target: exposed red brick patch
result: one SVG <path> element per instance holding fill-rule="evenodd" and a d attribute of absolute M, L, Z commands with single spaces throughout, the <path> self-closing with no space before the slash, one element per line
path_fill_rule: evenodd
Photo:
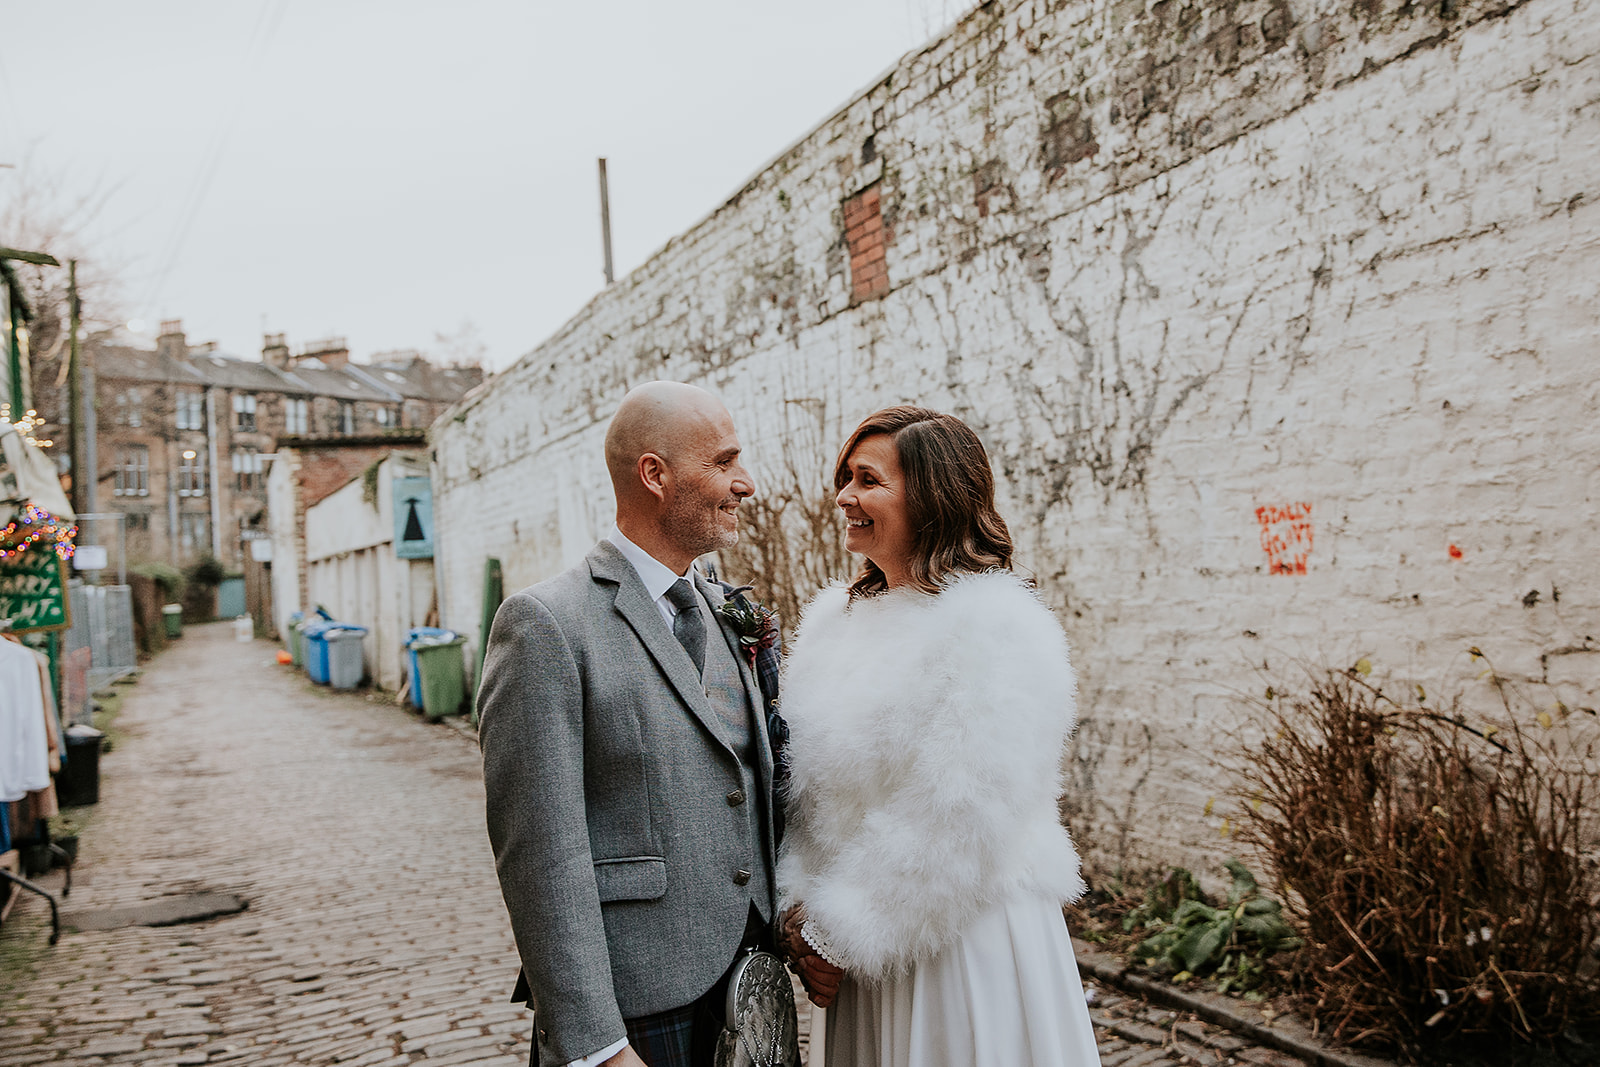
<path fill-rule="evenodd" d="M 851 303 L 858 304 L 885 296 L 890 288 L 885 255 L 886 232 L 883 224 L 879 186 L 875 184 L 843 202 L 845 236 L 850 256 Z"/>
<path fill-rule="evenodd" d="M 347 484 L 369 466 L 394 451 L 392 447 L 368 446 L 345 449 L 306 451 L 301 456 L 300 483 L 306 509 L 313 506 Z"/>

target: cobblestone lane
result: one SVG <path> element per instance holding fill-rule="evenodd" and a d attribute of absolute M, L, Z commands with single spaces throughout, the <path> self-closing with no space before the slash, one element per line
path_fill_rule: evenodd
<path fill-rule="evenodd" d="M 192 628 L 129 689 L 116 727 L 123 740 L 102 762 L 101 799 L 82 838 L 75 884 L 63 912 L 93 912 L 208 890 L 236 893 L 250 901 L 246 912 L 195 924 L 65 933 L 56 947 L 47 946 L 48 914 L 42 900 L 21 901 L 0 937 L 0 1067 L 42 1064 L 409 1064 L 525 1065 L 531 1021 L 525 1009 L 505 1002 L 516 972 L 516 959 L 483 828 L 481 771 L 472 737 L 448 726 L 426 724 L 382 698 L 329 692 L 275 662 L 273 645 L 233 641 L 231 625 Z M 1226 1063 L 1252 1051 L 1193 1028 L 1102 990 L 1095 1011 L 1106 1064 Z"/>
<path fill-rule="evenodd" d="M 481 780 L 475 744 L 456 730 L 425 724 L 387 701 L 315 688 L 300 674 L 274 663 L 274 645 L 233 641 L 231 625 L 192 628 L 129 689 L 117 727 L 127 736 L 102 762 L 102 797 L 82 842 L 76 882 L 63 910 L 104 909 L 205 889 L 239 893 L 251 902 L 242 914 L 190 925 L 64 934 L 58 947 L 46 948 L 47 912 L 42 900 L 21 903 L 0 941 L 28 940 L 34 976 L 1 975 L 0 1064 L 83 1063 L 406 1064 L 526 1064 L 530 1026 L 527 1010 L 505 1002 L 516 973 L 516 959 L 483 828 Z"/>

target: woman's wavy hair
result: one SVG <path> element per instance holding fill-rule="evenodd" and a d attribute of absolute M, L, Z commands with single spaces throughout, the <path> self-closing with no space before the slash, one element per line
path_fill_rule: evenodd
<path fill-rule="evenodd" d="M 851 482 L 847 463 L 856 446 L 867 437 L 883 433 L 893 439 L 905 480 L 907 516 L 914 540 L 908 571 L 911 586 L 923 591 L 937 594 L 950 574 L 1011 568 L 1013 546 L 1007 525 L 995 507 L 994 479 L 984 446 L 974 431 L 958 418 L 921 407 L 905 405 L 883 409 L 867 417 L 844 444 L 835 466 L 834 485 L 838 492 Z M 851 599 L 885 590 L 888 585 L 883 571 L 869 559 L 850 587 Z"/>

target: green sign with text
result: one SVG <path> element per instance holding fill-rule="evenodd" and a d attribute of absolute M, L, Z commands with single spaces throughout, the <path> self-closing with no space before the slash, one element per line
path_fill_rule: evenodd
<path fill-rule="evenodd" d="M 12 633 L 67 629 L 70 625 L 66 580 L 66 565 L 48 545 L 38 545 L 11 559 L 0 561 L 0 619 L 10 620 Z"/>

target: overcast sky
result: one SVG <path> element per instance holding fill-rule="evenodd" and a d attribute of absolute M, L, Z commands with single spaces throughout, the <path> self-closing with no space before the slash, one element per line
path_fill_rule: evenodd
<path fill-rule="evenodd" d="M 357 360 L 386 349 L 432 347 L 436 335 L 474 324 L 495 370 L 507 365 L 555 330 L 603 285 L 595 158 L 609 157 L 613 238 L 619 278 L 716 207 L 760 167 L 965 10 L 962 0 L 653 0 L 550 2 L 543 0 L 231 0 L 227 2 L 102 2 L 7 4 L 0 46 L 0 164 L 0 201 L 46 183 L 60 205 L 97 192 L 105 199 L 83 237 L 90 253 L 120 265 L 122 308 L 151 335 L 162 318 L 182 318 L 191 342 L 215 340 L 232 355 L 258 356 L 262 331 L 286 332 L 294 346 L 329 335 L 345 335 Z"/>

